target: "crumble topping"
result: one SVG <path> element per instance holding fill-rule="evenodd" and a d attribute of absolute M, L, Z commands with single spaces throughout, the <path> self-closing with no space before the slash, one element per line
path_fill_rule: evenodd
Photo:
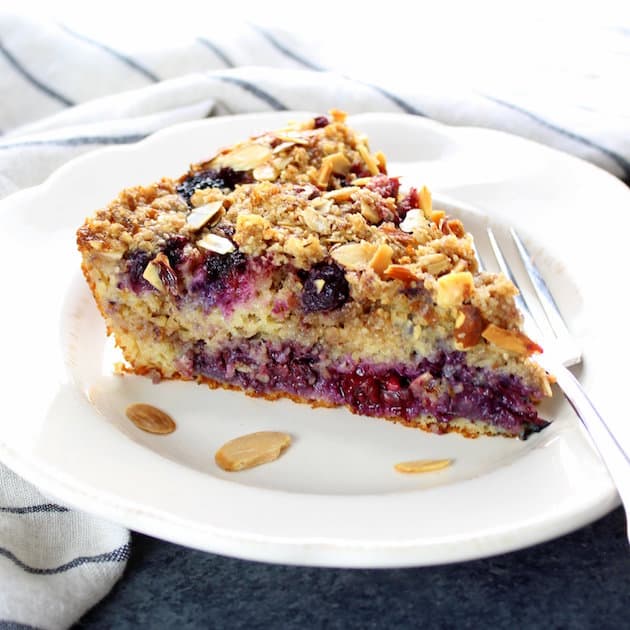
<path fill-rule="evenodd" d="M 324 197 L 315 186 L 265 182 L 238 185 L 233 191 L 210 188 L 197 191 L 192 197 L 190 206 L 177 194 L 175 181 L 166 179 L 152 186 L 128 189 L 106 208 L 97 212 L 79 231 L 79 244 L 115 259 L 130 251 L 159 252 L 174 235 L 188 239 L 190 248 L 225 254 L 236 249 L 253 258 L 265 256 L 272 266 L 289 265 L 297 269 L 307 270 L 326 260 L 333 260 L 345 270 L 353 300 L 391 302 L 396 294 L 403 294 L 411 287 L 422 287 L 431 294 L 437 307 L 445 309 L 455 308 L 465 301 L 477 307 L 485 319 L 503 327 L 520 323 L 514 304 L 505 298 L 515 294 L 514 286 L 501 275 L 478 273 L 470 236 L 443 232 L 444 216 L 437 223 L 418 208 L 410 233 L 400 228 L 410 226 L 388 219 L 375 224 L 366 207 L 381 216 L 396 218 L 403 193 L 385 199 L 367 185 L 378 186 L 386 176 L 378 175 L 372 178 L 363 178 L 362 186 L 345 187 L 334 191 L 340 195 Z"/>

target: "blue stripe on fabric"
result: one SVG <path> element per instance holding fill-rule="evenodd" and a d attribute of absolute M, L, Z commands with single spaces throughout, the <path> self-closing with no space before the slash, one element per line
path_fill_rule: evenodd
<path fill-rule="evenodd" d="M 370 83 L 366 83 L 352 79 L 373 89 L 394 103 L 406 113 L 417 116 L 424 117 L 429 117 L 425 113 L 419 110 L 398 96 L 379 86 Z"/>
<path fill-rule="evenodd" d="M 204 37 L 197 37 L 197 41 L 204 46 L 213 52 L 226 66 L 231 68 L 236 67 L 234 63 L 227 55 L 227 54 L 211 41 Z"/>
<path fill-rule="evenodd" d="M 276 111 L 288 111 L 287 107 L 273 96 L 252 83 L 236 77 L 217 75 L 210 75 L 211 77 L 221 81 L 235 85 L 250 93 L 262 101 L 266 103 Z"/>
<path fill-rule="evenodd" d="M 517 112 L 523 115 L 544 127 L 549 129 L 574 141 L 597 150 L 608 157 L 618 165 L 623 170 L 623 177 L 626 181 L 630 179 L 630 162 L 623 156 L 612 150 L 602 146 L 590 139 L 552 123 L 537 115 L 513 103 L 485 94 L 481 95 L 495 103 Z"/>
<path fill-rule="evenodd" d="M 275 36 L 265 29 L 255 24 L 250 24 L 251 28 L 253 29 L 266 39 L 271 45 L 287 57 L 307 68 L 317 71 L 325 71 L 325 68 L 321 67 L 302 56 L 291 50 L 279 41 Z"/>
<path fill-rule="evenodd" d="M 0 630 L 40 630 L 40 628 L 30 625 L 15 622 L 6 620 L 0 620 Z"/>
<path fill-rule="evenodd" d="M 71 561 L 57 567 L 44 569 L 30 566 L 23 562 L 7 549 L 0 547 L 0 556 L 4 556 L 27 573 L 38 575 L 52 575 L 65 572 L 82 565 L 89 564 L 111 562 L 124 562 L 129 558 L 130 548 L 130 544 L 126 543 L 113 551 L 93 556 L 79 556 Z"/>
<path fill-rule="evenodd" d="M 73 106 L 75 103 L 71 100 L 44 83 L 38 79 L 28 70 L 21 63 L 12 53 L 8 51 L 4 45 L 0 42 L 0 52 L 7 60 L 12 67 L 28 82 L 40 91 L 49 97 L 67 106 Z"/>
<path fill-rule="evenodd" d="M 22 507 L 0 507 L 0 513 L 22 514 L 45 513 L 51 513 L 55 512 L 60 513 L 69 511 L 69 509 L 59 505 L 51 503 L 41 504 Z"/>
<path fill-rule="evenodd" d="M 76 137 L 45 140 L 29 140 L 0 143 L 0 151 L 18 148 L 44 146 L 73 146 L 94 145 L 98 144 L 105 145 L 112 145 L 133 143 L 145 138 L 150 134 L 129 134 L 118 136 L 82 136 Z"/>
<path fill-rule="evenodd" d="M 150 70 L 127 55 L 99 41 L 93 39 L 83 34 L 75 32 L 63 24 L 59 24 L 59 28 L 71 36 L 77 39 L 100 49 L 121 61 L 126 65 L 143 75 L 150 80 L 154 82 L 159 82 L 160 78 Z"/>
<path fill-rule="evenodd" d="M 266 39 L 270 44 L 287 57 L 305 67 L 311 70 L 322 72 L 328 71 L 328 69 L 318 65 L 292 50 L 278 40 L 275 36 L 265 29 L 255 24 L 250 24 L 251 28 L 253 29 Z M 423 117 L 427 117 L 427 115 L 408 103 L 400 97 L 377 85 L 361 81 L 354 78 L 351 80 L 372 89 L 391 101 L 406 113 Z"/>

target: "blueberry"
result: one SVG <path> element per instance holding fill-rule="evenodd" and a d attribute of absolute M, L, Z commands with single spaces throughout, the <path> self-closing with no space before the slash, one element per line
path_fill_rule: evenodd
<path fill-rule="evenodd" d="M 236 171 L 229 167 L 224 167 L 219 169 L 210 169 L 196 173 L 185 178 L 177 187 L 177 191 L 186 201 L 190 206 L 190 199 L 196 190 L 208 188 L 218 188 L 232 190 L 239 184 L 248 183 L 253 182 L 250 171 Z"/>
<path fill-rule="evenodd" d="M 540 432 L 550 424 L 549 422 L 538 418 L 536 422 L 524 422 L 518 437 L 522 440 L 526 440 L 530 435 Z"/>
<path fill-rule="evenodd" d="M 139 293 L 144 289 L 150 288 L 151 286 L 142 276 L 150 260 L 149 254 L 141 249 L 136 249 L 129 252 L 124 256 L 127 262 L 127 272 L 129 280 L 129 286 L 134 293 Z"/>
<path fill-rule="evenodd" d="M 303 282 L 302 305 L 305 312 L 331 311 L 341 307 L 349 299 L 349 286 L 343 270 L 337 265 L 333 263 L 319 263 L 311 268 L 308 272 L 303 272 L 302 277 Z"/>
<path fill-rule="evenodd" d="M 246 265 L 246 258 L 244 254 L 239 251 L 235 251 L 231 253 L 223 255 L 211 255 L 206 259 L 205 266 L 207 282 L 213 284 L 223 279 L 233 270 L 238 272 L 243 271 Z"/>
<path fill-rule="evenodd" d="M 190 288 L 192 293 L 200 295 L 204 301 L 206 307 L 210 308 L 220 304 L 224 305 L 237 298 L 247 295 L 247 286 L 244 282 L 242 274 L 247 269 L 247 257 L 239 251 L 223 255 L 209 253 L 201 265 L 195 270 Z"/>
<path fill-rule="evenodd" d="M 187 238 L 181 235 L 173 235 L 167 239 L 162 251 L 167 257 L 170 265 L 174 268 L 183 262 L 184 258 L 184 247 L 189 242 Z"/>

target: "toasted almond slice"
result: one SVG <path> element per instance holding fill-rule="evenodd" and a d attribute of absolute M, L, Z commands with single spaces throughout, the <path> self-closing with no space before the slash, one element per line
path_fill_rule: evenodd
<path fill-rule="evenodd" d="M 272 156 L 272 152 L 271 148 L 265 145 L 253 142 L 239 146 L 227 153 L 218 156 L 215 161 L 223 166 L 227 166 L 236 171 L 252 170 L 261 164 Z"/>
<path fill-rule="evenodd" d="M 278 175 L 276 170 L 272 163 L 265 163 L 255 168 L 252 173 L 254 178 L 258 181 L 274 181 Z"/>
<path fill-rule="evenodd" d="M 386 157 L 383 152 L 379 151 L 377 151 L 374 156 L 377 162 L 379 167 L 379 171 L 385 173 L 387 172 L 386 165 Z"/>
<path fill-rule="evenodd" d="M 329 212 L 333 204 L 333 200 L 327 198 L 323 197 L 317 197 L 310 201 L 310 205 L 319 212 L 324 214 Z"/>
<path fill-rule="evenodd" d="M 336 248 L 331 251 L 331 257 L 342 266 L 350 270 L 359 271 L 366 269 L 370 261 L 378 248 L 375 244 L 364 242 L 359 243 L 351 243 L 342 245 Z"/>
<path fill-rule="evenodd" d="M 235 251 L 235 246 L 229 239 L 212 233 L 209 233 L 195 243 L 201 248 L 220 254 L 226 254 Z"/>
<path fill-rule="evenodd" d="M 353 180 L 351 182 L 353 186 L 365 186 L 371 182 L 373 178 L 371 177 L 363 177 L 361 178 L 357 178 Z"/>
<path fill-rule="evenodd" d="M 314 281 L 314 285 L 316 289 L 317 293 L 321 293 L 325 285 L 325 280 L 320 278 Z"/>
<path fill-rule="evenodd" d="M 437 275 L 442 272 L 445 271 L 451 267 L 450 259 L 444 254 L 440 253 L 435 253 L 433 254 L 427 254 L 419 257 L 416 262 L 423 270 L 430 274 Z"/>
<path fill-rule="evenodd" d="M 481 339 L 481 335 L 485 327 L 485 323 L 479 309 L 472 305 L 462 305 L 456 317 L 454 333 L 455 342 L 457 347 L 463 349 L 469 348 L 475 346 Z"/>
<path fill-rule="evenodd" d="M 173 432 L 176 428 L 176 424 L 170 415 L 156 407 L 148 404 L 140 403 L 130 404 L 126 409 L 126 416 L 140 429 L 153 434 L 168 434 Z"/>
<path fill-rule="evenodd" d="M 401 280 L 405 282 L 410 282 L 418 280 L 418 276 L 407 266 L 399 264 L 392 264 L 385 269 L 383 273 L 383 277 L 387 279 L 397 279 Z"/>
<path fill-rule="evenodd" d="M 149 262 L 143 273 L 143 278 L 160 292 L 168 292 L 174 295 L 177 295 L 177 277 L 174 270 L 171 267 L 167 256 L 162 253 L 158 253 L 153 260 Z"/>
<path fill-rule="evenodd" d="M 380 172 L 377 162 L 374 158 L 369 152 L 367 148 L 362 142 L 357 145 L 357 150 L 361 156 L 365 163 L 371 175 L 378 175 Z"/>
<path fill-rule="evenodd" d="M 320 188 L 327 188 L 329 180 L 332 173 L 332 163 L 323 161 L 317 175 L 315 184 Z"/>
<path fill-rule="evenodd" d="M 291 155 L 287 155 L 285 156 L 277 157 L 272 160 L 272 163 L 275 169 L 279 172 L 283 170 L 291 163 L 292 159 Z"/>
<path fill-rule="evenodd" d="M 463 238 L 465 235 L 465 231 L 464 227 L 462 223 L 459 219 L 449 219 L 442 222 L 441 229 L 443 233 L 448 234 L 452 234 L 459 238 Z"/>
<path fill-rule="evenodd" d="M 421 213 L 420 209 L 410 209 L 407 213 L 404 219 L 399 226 L 401 230 L 407 233 L 411 233 L 418 228 L 423 224 L 424 218 Z"/>
<path fill-rule="evenodd" d="M 223 206 L 223 200 L 218 200 L 193 209 L 187 217 L 186 220 L 186 224 L 196 231 L 200 230 L 202 228 L 213 219 L 218 216 Z"/>
<path fill-rule="evenodd" d="M 542 353 L 542 348 L 528 337 L 519 331 L 515 331 L 504 329 L 494 324 L 490 324 L 482 331 L 481 336 L 491 343 L 505 350 L 519 354 L 528 356 L 534 353 Z"/>
<path fill-rule="evenodd" d="M 474 290 L 474 280 L 472 274 L 466 270 L 461 272 L 452 272 L 442 276 L 437 281 L 437 304 L 442 307 L 458 306 L 471 297 Z"/>
<path fill-rule="evenodd" d="M 149 262 L 142 275 L 143 278 L 156 289 L 161 292 L 166 291 L 160 276 L 158 267 L 153 261 Z"/>
<path fill-rule="evenodd" d="M 388 244 L 380 244 L 367 265 L 374 270 L 380 277 L 387 268 L 391 265 L 393 250 Z"/>
<path fill-rule="evenodd" d="M 325 210 L 321 211 L 316 210 L 308 206 L 302 211 L 302 218 L 307 227 L 314 232 L 325 235 L 330 233 L 331 229 L 329 221 L 325 215 Z M 332 204 L 332 201 L 327 202 Z"/>
<path fill-rule="evenodd" d="M 359 188 L 355 186 L 350 186 L 342 188 L 336 190 L 332 190 L 324 193 L 322 197 L 327 199 L 331 199 L 338 202 L 341 201 L 346 201 L 350 200 L 353 194 L 357 192 Z"/>
<path fill-rule="evenodd" d="M 432 199 L 430 191 L 424 185 L 420 191 L 419 196 L 420 207 L 424 212 L 428 217 L 432 211 Z"/>
<path fill-rule="evenodd" d="M 365 199 L 361 199 L 360 205 L 361 209 L 361 214 L 369 223 L 373 224 L 377 224 L 381 221 L 381 217 L 379 213 L 376 208 Z"/>
<path fill-rule="evenodd" d="M 397 463 L 394 467 L 398 472 L 407 473 L 421 473 L 432 472 L 444 469 L 450 466 L 453 460 L 449 459 L 433 460 L 423 459 L 425 460 L 415 460 Z"/>
<path fill-rule="evenodd" d="M 283 152 L 283 151 L 292 147 L 296 144 L 294 141 L 286 141 L 288 142 L 283 142 L 275 147 L 272 151 L 273 154 L 277 154 Z"/>
<path fill-rule="evenodd" d="M 232 472 L 246 469 L 276 460 L 288 447 L 291 443 L 291 436 L 285 433 L 270 431 L 262 431 L 238 437 L 225 443 L 215 454 L 215 461 L 219 467 L 226 471 Z"/>
<path fill-rule="evenodd" d="M 339 152 L 327 156 L 322 160 L 322 164 L 328 162 L 330 163 L 332 168 L 332 172 L 343 175 L 347 175 L 349 172 L 351 167 L 351 163 L 343 153 Z"/>
<path fill-rule="evenodd" d="M 304 146 L 309 144 L 308 138 L 301 135 L 297 133 L 292 133 L 291 132 L 284 134 L 280 135 L 276 135 L 276 138 L 286 143 L 296 144 Z"/>

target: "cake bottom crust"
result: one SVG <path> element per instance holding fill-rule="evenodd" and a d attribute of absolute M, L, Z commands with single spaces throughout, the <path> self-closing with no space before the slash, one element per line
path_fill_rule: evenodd
<path fill-rule="evenodd" d="M 512 438 L 520 437 L 525 439 L 530 435 L 520 436 L 483 421 L 474 421 L 464 418 L 458 418 L 445 423 L 429 415 L 425 415 L 414 419 L 408 419 L 392 416 L 376 416 L 380 419 L 436 434 L 457 433 L 469 439 L 475 439 L 481 436 L 502 436 Z M 298 404 L 305 404 L 314 409 L 321 408 L 326 409 L 339 408 L 339 404 L 327 401 L 310 399 L 288 392 L 279 391 L 271 392 L 260 392 L 244 389 L 237 385 L 219 381 L 203 376 L 197 376 L 193 379 L 178 374 L 168 379 L 173 380 L 194 381 L 211 389 L 222 389 L 239 392 L 251 397 L 272 401 L 284 399 L 288 399 Z M 150 376 L 155 379 L 156 375 L 155 370 L 149 370 L 144 368 L 136 369 L 124 367 L 125 372 L 142 376 Z M 344 405 L 348 410 L 356 414 L 349 405 Z"/>
<path fill-rule="evenodd" d="M 176 361 L 143 365 L 136 364 L 128 371 L 150 376 L 155 380 L 170 379 L 194 380 L 212 387 L 243 391 L 249 395 L 270 400 L 286 398 L 315 407 L 347 407 L 352 413 L 382 418 L 433 433 L 457 432 L 467 437 L 483 435 L 500 435 L 524 439 L 549 425 L 537 413 L 535 405 L 541 397 L 517 377 L 482 368 L 467 365 L 464 352 L 437 352 L 433 357 L 419 359 L 411 364 L 374 364 L 329 360 L 321 349 L 303 348 L 296 344 L 276 345 L 259 340 L 245 340 L 219 348 L 213 348 L 202 341 L 178 349 Z"/>

